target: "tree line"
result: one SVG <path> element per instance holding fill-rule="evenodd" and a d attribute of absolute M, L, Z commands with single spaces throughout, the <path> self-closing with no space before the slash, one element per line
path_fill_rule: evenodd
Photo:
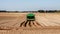
<path fill-rule="evenodd" d="M 12 11 L 0 10 L 0 12 L 14 12 L 12 13 L 16 12 L 14 13 L 23 12 L 33 12 L 31 13 L 35 12 L 44 13 L 51 13 L 60 12 L 60 10 L 44 10 L 32 11 Z"/>
<path fill-rule="evenodd" d="M 51 13 L 60 12 L 60 10 L 38 10 L 38 12 L 43 13 Z"/>

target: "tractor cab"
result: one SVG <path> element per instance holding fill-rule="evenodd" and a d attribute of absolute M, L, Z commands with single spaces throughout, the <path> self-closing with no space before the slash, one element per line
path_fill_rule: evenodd
<path fill-rule="evenodd" d="M 35 15 L 33 14 L 27 14 L 27 20 L 30 21 L 34 21 L 35 19 Z"/>

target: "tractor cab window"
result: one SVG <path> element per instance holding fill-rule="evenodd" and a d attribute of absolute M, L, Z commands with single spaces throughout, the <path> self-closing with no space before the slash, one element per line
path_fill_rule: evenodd
<path fill-rule="evenodd" d="M 27 18 L 32 19 L 36 17 L 33 16 L 27 16 Z"/>

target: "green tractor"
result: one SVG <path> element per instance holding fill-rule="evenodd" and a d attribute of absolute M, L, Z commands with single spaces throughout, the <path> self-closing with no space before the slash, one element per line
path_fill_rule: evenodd
<path fill-rule="evenodd" d="M 34 21 L 35 19 L 35 15 L 31 13 L 29 14 L 27 14 L 27 20 L 30 21 Z"/>

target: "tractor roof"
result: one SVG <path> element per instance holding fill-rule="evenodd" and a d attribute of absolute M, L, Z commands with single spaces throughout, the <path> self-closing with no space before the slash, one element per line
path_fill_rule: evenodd
<path fill-rule="evenodd" d="M 34 14 L 30 13 L 31 14 L 27 14 L 27 16 L 36 16 Z"/>

